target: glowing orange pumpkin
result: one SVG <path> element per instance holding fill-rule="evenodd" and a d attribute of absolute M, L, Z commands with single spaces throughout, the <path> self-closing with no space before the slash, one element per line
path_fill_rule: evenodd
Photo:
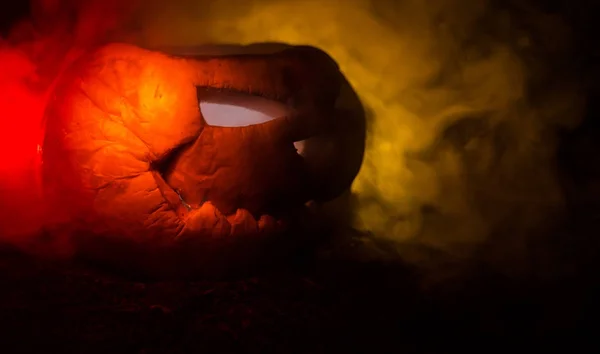
<path fill-rule="evenodd" d="M 83 56 L 61 79 L 46 110 L 46 130 L 43 148 L 43 169 L 44 189 L 55 213 L 66 217 L 73 233 L 84 239 L 120 240 L 131 245 L 144 245 L 158 248 L 198 241 L 205 247 L 215 240 L 258 239 L 281 231 L 282 220 L 310 200 L 325 201 L 336 197 L 349 187 L 361 164 L 364 141 L 364 126 L 360 120 L 336 109 L 336 101 L 347 85 L 334 62 L 323 52 L 307 47 L 290 47 L 267 54 L 228 55 L 224 56 L 172 55 L 123 44 L 111 44 Z M 96 246 L 95 252 L 109 258 L 112 251 Z M 297 152 L 298 141 L 303 143 L 301 154 Z"/>

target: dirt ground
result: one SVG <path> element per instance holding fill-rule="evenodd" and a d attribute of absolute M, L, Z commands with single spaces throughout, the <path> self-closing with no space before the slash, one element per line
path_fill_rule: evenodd
<path fill-rule="evenodd" d="M 519 349 L 539 350 L 564 348 L 565 352 L 582 353 L 592 349 L 585 344 L 594 316 L 592 304 L 598 294 L 591 278 L 556 279 L 552 284 L 525 284 L 479 270 L 438 289 L 423 291 L 418 285 L 418 274 L 403 265 L 341 261 L 311 261 L 285 267 L 249 278 L 214 281 L 142 281 L 106 273 L 78 263 L 61 264 L 31 259 L 5 250 L 0 258 L 0 336 L 4 345 L 3 353 L 122 353 L 231 353 L 235 352 L 254 353 L 396 353 L 503 352 Z"/>

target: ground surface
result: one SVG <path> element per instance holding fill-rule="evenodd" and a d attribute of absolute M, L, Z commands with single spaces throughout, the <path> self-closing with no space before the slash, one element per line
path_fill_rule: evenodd
<path fill-rule="evenodd" d="M 572 353 L 590 352 L 591 347 L 585 348 L 587 321 L 594 317 L 591 304 L 597 294 L 590 281 L 572 278 L 559 280 L 552 284 L 524 284 L 491 274 L 472 274 L 436 290 L 417 290 L 415 274 L 404 266 L 342 262 L 310 262 L 299 267 L 279 267 L 279 271 L 245 279 L 221 281 L 195 281 L 151 282 L 125 279 L 75 264 L 53 264 L 5 252 L 0 259 L 0 335 L 6 346 L 1 352 L 158 353 L 198 352 L 207 353 L 251 352 L 256 353 L 335 353 L 340 352 L 387 353 L 505 352 L 509 350 L 560 348 Z"/>

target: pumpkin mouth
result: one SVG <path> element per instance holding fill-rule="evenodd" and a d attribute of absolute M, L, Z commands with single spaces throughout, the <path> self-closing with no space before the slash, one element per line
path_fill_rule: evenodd
<path fill-rule="evenodd" d="M 209 198 L 198 203 L 186 200 L 186 195 L 197 188 L 194 184 L 188 184 L 178 188 L 167 181 L 169 176 L 167 171 L 155 171 L 154 173 L 159 189 L 178 217 L 186 227 L 196 231 L 191 233 L 209 234 L 216 238 L 247 236 L 271 236 L 288 230 L 290 225 L 297 219 L 310 214 L 316 204 L 313 200 L 296 199 L 293 203 L 289 203 L 283 207 L 272 204 L 259 209 L 237 205 L 232 208 L 220 208 L 218 202 Z M 186 239 L 190 236 L 186 235 L 185 227 L 177 234 L 176 239 Z M 177 156 L 178 152 L 174 152 L 173 158 Z M 189 226 L 197 223 L 201 226 Z"/>

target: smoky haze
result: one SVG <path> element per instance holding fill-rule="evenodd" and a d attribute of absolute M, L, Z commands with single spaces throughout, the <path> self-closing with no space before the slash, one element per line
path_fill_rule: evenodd
<path fill-rule="evenodd" d="M 568 63 L 572 43 L 569 30 L 559 17 L 551 16 L 524 4 L 478 0 L 398 1 L 336 0 L 258 1 L 206 0 L 145 1 L 141 7 L 125 1 L 33 1 L 31 19 L 17 25 L 2 43 L 0 89 L 24 97 L 2 101 L 2 135 L 40 125 L 45 96 L 62 68 L 85 47 L 104 40 L 121 40 L 149 47 L 198 45 L 204 43 L 232 43 L 279 42 L 317 47 L 332 55 L 370 113 L 365 160 L 352 189 L 353 218 L 341 222 L 362 232 L 390 253 L 412 264 L 435 267 L 450 261 L 477 260 L 507 273 L 530 272 L 552 263 L 556 251 L 545 237 L 547 229 L 558 227 L 565 207 L 556 169 L 557 130 L 577 127 L 584 107 L 581 91 Z M 10 206 L 14 215 L 29 213 L 36 199 L 35 184 L 21 176 L 35 175 L 22 160 L 18 177 L 15 168 L 2 164 L 2 208 L 8 208 L 5 195 L 17 201 Z M 24 240 L 32 227 L 23 230 L 24 221 L 11 217 L 0 225 L 13 230 L 5 240 Z M 0 150 L 3 155 L 15 149 L 5 138 Z M 30 141 L 18 149 L 36 149 Z"/>

